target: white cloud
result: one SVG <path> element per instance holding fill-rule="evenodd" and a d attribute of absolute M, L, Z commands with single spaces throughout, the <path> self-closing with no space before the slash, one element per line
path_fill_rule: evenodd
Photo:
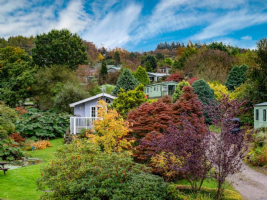
<path fill-rule="evenodd" d="M 242 40 L 252 40 L 252 37 L 248 35 L 246 36 L 241 37 Z"/>
<path fill-rule="evenodd" d="M 232 11 L 225 15 L 226 16 L 219 17 L 214 19 L 212 23 L 205 28 L 199 33 L 196 34 L 191 37 L 194 40 L 202 40 L 211 39 L 220 36 L 224 36 L 229 34 L 237 30 L 241 30 L 247 27 L 260 24 L 265 23 L 267 22 L 267 15 L 264 13 L 247 13 L 249 12 L 245 10 L 242 10 L 238 11 Z"/>
<path fill-rule="evenodd" d="M 137 43 L 142 39 L 151 38 L 161 34 L 184 29 L 194 26 L 199 25 L 205 22 L 210 20 L 213 14 L 208 13 L 206 14 L 199 15 L 196 11 L 192 10 L 184 12 L 183 10 L 183 6 L 190 5 L 190 1 L 184 0 L 177 1 L 173 0 L 163 0 L 159 3 L 158 3 L 153 11 L 152 15 L 146 20 L 147 17 L 146 15 L 143 19 L 148 22 L 138 28 L 132 38 L 132 42 Z"/>
<path fill-rule="evenodd" d="M 59 29 L 66 28 L 73 32 L 81 33 L 90 22 L 90 19 L 87 15 L 85 11 L 81 0 L 75 0 L 70 1 L 66 8 L 60 9 L 61 5 L 60 1 L 56 1 L 51 5 L 47 7 L 43 6 L 37 6 L 33 5 L 33 2 L 26 0 L 20 0 L 18 4 L 14 7 L 9 1 L 1 2 L 0 10 L 4 8 L 6 12 L 0 12 L 0 20 L 1 18 L 0 25 L 1 26 L 0 33 L 1 37 L 6 37 L 18 35 L 28 36 L 35 35 L 40 33 L 47 32 L 54 28 Z M 55 17 L 57 13 L 58 17 Z"/>
<path fill-rule="evenodd" d="M 136 23 L 141 11 L 141 6 L 137 4 L 131 4 L 117 12 L 111 12 L 107 14 L 104 18 L 98 21 L 94 22 L 94 24 L 87 29 L 86 32 L 82 35 L 84 39 L 89 40 L 87 41 L 92 41 L 98 45 L 103 44 L 104 46 L 113 48 L 117 46 L 122 46 L 128 42 L 131 38 L 130 34 L 132 30 L 136 27 Z"/>

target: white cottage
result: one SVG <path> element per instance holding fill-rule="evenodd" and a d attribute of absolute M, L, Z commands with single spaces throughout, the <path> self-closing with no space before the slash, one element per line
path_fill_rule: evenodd
<path fill-rule="evenodd" d="M 80 101 L 70 104 L 71 105 L 69 106 L 74 108 L 74 117 L 70 117 L 70 128 L 71 134 L 73 134 L 80 133 L 83 128 L 87 129 L 92 127 L 93 121 L 97 119 L 97 102 L 101 99 L 103 99 L 107 104 L 111 104 L 116 97 L 105 93 L 102 93 L 97 95 Z"/>

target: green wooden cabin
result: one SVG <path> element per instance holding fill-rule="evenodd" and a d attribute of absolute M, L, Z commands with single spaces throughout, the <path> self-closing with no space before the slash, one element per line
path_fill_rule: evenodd
<path fill-rule="evenodd" d="M 169 95 L 172 96 L 178 83 L 173 81 L 167 81 L 169 82 L 154 83 L 156 84 L 147 85 L 145 89 L 145 92 L 148 97 L 149 98 L 151 99 L 156 98 L 160 98 L 165 95 Z"/>
<path fill-rule="evenodd" d="M 266 115 L 267 107 L 267 102 L 263 102 L 265 103 L 256 104 L 254 107 L 254 129 L 257 129 L 263 126 L 266 127 L 267 127 Z"/>

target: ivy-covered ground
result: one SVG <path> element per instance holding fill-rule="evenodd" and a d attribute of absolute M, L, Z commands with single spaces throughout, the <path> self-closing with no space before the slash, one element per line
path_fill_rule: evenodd
<path fill-rule="evenodd" d="M 30 156 L 30 157 L 39 158 L 43 160 L 43 164 L 34 165 L 11 170 L 7 171 L 6 176 L 4 176 L 4 172 L 0 171 L 0 186 L 1 190 L 0 195 L 0 199 L 10 199 L 14 200 L 31 199 L 31 200 L 38 199 L 43 192 L 37 190 L 36 180 L 41 176 L 40 171 L 40 167 L 45 165 L 54 158 L 54 154 L 59 146 L 63 144 L 63 139 L 55 139 L 50 141 L 53 146 L 46 149 L 33 151 L 34 152 L 24 152 Z"/>

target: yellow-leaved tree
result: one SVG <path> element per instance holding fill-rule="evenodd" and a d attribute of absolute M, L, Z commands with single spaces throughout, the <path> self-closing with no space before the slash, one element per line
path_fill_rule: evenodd
<path fill-rule="evenodd" d="M 214 93 L 216 100 L 218 100 L 222 99 L 224 95 L 226 96 L 230 94 L 226 86 L 218 82 L 208 82 L 208 83 L 212 90 L 213 88 L 214 92 Z"/>
<path fill-rule="evenodd" d="M 120 152 L 126 149 L 130 149 L 131 147 L 131 143 L 132 141 L 127 140 L 126 137 L 130 131 L 129 124 L 129 122 L 124 120 L 117 112 L 116 110 L 112 109 L 108 109 L 107 106 L 106 102 L 104 100 L 100 100 L 99 99 L 97 108 L 98 107 L 97 113 L 98 121 L 97 119 L 94 123 L 95 134 L 87 134 L 87 136 L 100 145 L 100 146 L 104 151 L 109 152 L 115 151 L 116 152 Z"/>
<path fill-rule="evenodd" d="M 98 56 L 98 60 L 101 62 L 104 58 L 102 54 L 99 54 Z"/>

